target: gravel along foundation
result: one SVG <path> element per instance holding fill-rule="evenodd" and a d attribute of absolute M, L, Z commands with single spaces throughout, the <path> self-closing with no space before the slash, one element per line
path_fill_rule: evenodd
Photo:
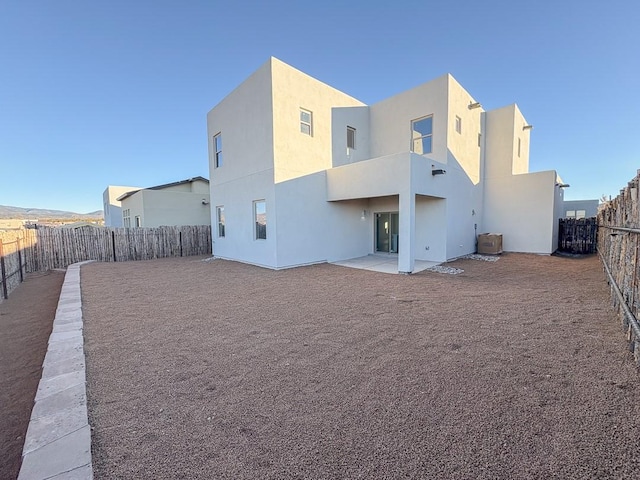
<path fill-rule="evenodd" d="M 228 261 L 187 258 L 136 262 L 86 264 L 81 269 L 90 422 L 95 478 L 173 479 L 178 478 L 259 479 L 434 478 L 442 479 L 637 478 L 640 465 L 640 382 L 621 328 L 610 306 L 609 292 L 598 259 L 505 254 L 496 262 L 462 259 L 446 265 L 464 271 L 453 276 L 427 271 L 414 275 L 391 275 L 324 264 L 281 271 L 274 271 Z"/>

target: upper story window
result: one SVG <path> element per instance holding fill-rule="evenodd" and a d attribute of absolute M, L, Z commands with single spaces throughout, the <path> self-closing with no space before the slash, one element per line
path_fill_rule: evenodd
<path fill-rule="evenodd" d="M 432 152 L 433 117 L 432 115 L 431 115 L 411 121 L 412 139 L 411 151 L 418 154 L 427 154 Z"/>
<path fill-rule="evenodd" d="M 123 220 L 123 226 L 127 228 L 129 228 L 131 225 L 130 213 L 130 209 L 124 209 L 122 210 Z"/>
<path fill-rule="evenodd" d="M 455 118 L 455 129 L 457 133 L 461 134 L 462 126 L 462 121 L 461 117 L 457 116 Z"/>
<path fill-rule="evenodd" d="M 267 234 L 266 227 L 267 229 L 266 212 L 266 200 L 258 200 L 253 202 L 254 208 L 255 235 L 255 239 L 267 239 Z"/>
<path fill-rule="evenodd" d="M 352 127 L 347 126 L 347 148 L 351 149 L 355 149 L 356 147 L 356 129 Z"/>
<path fill-rule="evenodd" d="M 310 136 L 313 136 L 313 116 L 312 112 L 301 108 L 300 111 L 300 130 L 301 132 Z"/>
<path fill-rule="evenodd" d="M 521 155 L 521 140 L 522 139 L 518 138 L 517 147 L 517 156 L 520 157 Z"/>
<path fill-rule="evenodd" d="M 216 208 L 216 212 L 218 231 L 218 237 L 220 238 L 224 238 L 225 236 L 225 219 L 224 206 L 217 206 Z"/>
<path fill-rule="evenodd" d="M 222 167 L 223 163 L 222 140 L 221 133 L 219 133 L 213 137 L 214 159 L 214 168 Z"/>

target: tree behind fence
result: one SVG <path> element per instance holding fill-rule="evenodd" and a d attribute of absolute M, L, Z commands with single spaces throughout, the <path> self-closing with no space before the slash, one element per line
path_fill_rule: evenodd
<path fill-rule="evenodd" d="M 65 268 L 69 265 L 80 261 L 93 260 L 108 262 L 115 261 L 145 260 L 158 258 L 201 255 L 208 255 L 212 254 L 211 235 L 211 227 L 207 225 L 199 226 L 170 226 L 151 228 L 113 228 L 107 227 L 55 228 L 44 227 L 36 229 L 26 229 L 21 231 L 27 272 L 44 271 L 56 268 Z"/>

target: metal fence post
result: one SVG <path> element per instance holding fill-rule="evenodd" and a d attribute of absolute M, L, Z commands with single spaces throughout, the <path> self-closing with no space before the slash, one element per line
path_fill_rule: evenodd
<path fill-rule="evenodd" d="M 2 285 L 3 295 L 4 299 L 8 299 L 7 276 L 6 277 L 5 261 L 3 249 L 3 243 L 1 238 L 0 241 L 0 269 L 2 280 Z"/>

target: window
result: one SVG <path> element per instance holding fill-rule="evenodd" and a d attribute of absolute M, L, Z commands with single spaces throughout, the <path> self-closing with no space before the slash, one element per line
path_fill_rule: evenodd
<path fill-rule="evenodd" d="M 457 116 L 455 118 L 455 129 L 457 133 L 461 134 L 462 126 L 462 121 L 461 117 Z"/>
<path fill-rule="evenodd" d="M 478 133 L 478 147 L 481 147 L 481 141 L 482 137 L 481 133 Z"/>
<path fill-rule="evenodd" d="M 306 134 L 312 137 L 313 133 L 312 112 L 301 108 L 300 111 L 300 131 L 305 134 Z"/>
<path fill-rule="evenodd" d="M 130 217 L 130 209 L 125 209 L 122 211 L 123 217 L 123 226 L 128 228 L 131 226 Z"/>
<path fill-rule="evenodd" d="M 216 209 L 216 213 L 218 229 L 218 237 L 221 238 L 225 237 L 225 221 L 224 206 L 217 206 Z"/>
<path fill-rule="evenodd" d="M 221 134 L 219 133 L 213 137 L 214 159 L 214 168 L 218 168 L 223 165 L 222 142 Z"/>
<path fill-rule="evenodd" d="M 267 239 L 267 233 L 266 228 L 267 224 L 266 219 L 266 201 L 264 200 L 253 201 L 254 210 L 255 232 L 255 239 Z"/>
<path fill-rule="evenodd" d="M 139 216 L 135 216 L 135 227 L 141 227 L 141 217 Z"/>
<path fill-rule="evenodd" d="M 586 210 L 576 210 L 576 219 L 582 219 L 586 217 Z"/>
<path fill-rule="evenodd" d="M 347 148 L 351 149 L 355 149 L 356 147 L 356 129 L 352 127 L 347 126 Z"/>
<path fill-rule="evenodd" d="M 412 144 L 411 151 L 418 154 L 425 154 L 433 152 L 432 151 L 433 115 L 414 120 L 411 122 L 412 138 Z"/>
<path fill-rule="evenodd" d="M 522 139 L 518 138 L 517 149 L 517 156 L 520 157 L 521 155 L 521 140 Z"/>
<path fill-rule="evenodd" d="M 565 217 L 568 218 L 574 218 L 576 217 L 576 213 L 575 210 L 567 210 L 566 213 Z"/>

